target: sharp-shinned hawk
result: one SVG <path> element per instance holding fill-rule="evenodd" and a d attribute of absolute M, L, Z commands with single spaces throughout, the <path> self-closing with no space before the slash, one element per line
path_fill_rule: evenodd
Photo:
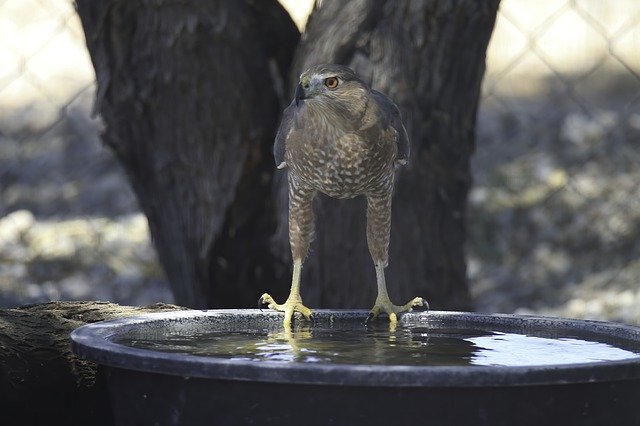
<path fill-rule="evenodd" d="M 391 222 L 391 206 L 396 166 L 407 164 L 410 149 L 408 138 L 398 107 L 384 94 L 370 88 L 348 67 L 332 64 L 322 64 L 311 67 L 301 75 L 292 103 L 286 108 L 275 140 L 274 152 L 277 168 L 288 170 L 289 201 L 289 236 L 293 260 L 293 275 L 290 295 L 284 304 L 277 304 L 267 292 L 261 296 L 260 302 L 285 313 L 284 324 L 289 327 L 294 312 L 298 310 L 306 319 L 311 319 L 312 311 L 303 305 L 299 290 L 301 269 L 314 233 L 312 201 L 318 191 L 336 198 L 352 198 L 363 194 L 367 200 L 367 243 L 375 266 L 378 293 L 370 318 L 386 311 L 392 324 L 396 323 L 398 313 L 411 311 L 413 307 L 427 305 L 419 296 L 402 306 L 394 305 L 390 300 L 386 288 L 384 270 L 388 263 L 388 251 Z"/>

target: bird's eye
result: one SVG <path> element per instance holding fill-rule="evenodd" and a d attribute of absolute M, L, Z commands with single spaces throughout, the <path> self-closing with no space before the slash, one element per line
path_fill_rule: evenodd
<path fill-rule="evenodd" d="M 337 78 L 335 77 L 329 77 L 324 80 L 324 82 L 325 86 L 330 89 L 335 89 L 338 85 L 339 82 Z"/>

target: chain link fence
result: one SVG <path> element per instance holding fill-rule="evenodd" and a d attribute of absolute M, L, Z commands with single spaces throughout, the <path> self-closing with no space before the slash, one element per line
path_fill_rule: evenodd
<path fill-rule="evenodd" d="M 549 0 L 545 1 L 503 0 L 488 52 L 488 65 L 479 115 L 477 148 L 473 163 L 475 184 L 470 196 L 469 241 L 469 275 L 479 308 L 488 311 L 536 313 L 606 319 L 640 323 L 640 126 L 640 3 L 626 0 Z"/>
<path fill-rule="evenodd" d="M 480 311 L 525 312 L 618 320 L 640 324 L 640 188 L 640 18 L 640 3 L 634 0 L 503 0 L 487 57 L 487 69 L 478 119 L 478 143 L 472 166 L 475 181 L 469 204 L 469 278 Z M 100 120 L 91 116 L 94 78 L 80 23 L 70 0 L 0 0 L 0 307 L 54 299 L 103 299 L 131 305 L 172 300 L 151 246 L 146 225 L 120 167 L 99 141 Z M 282 2 L 309 11 L 309 2 Z M 297 25 L 304 26 L 303 13 L 297 13 Z"/>
<path fill-rule="evenodd" d="M 91 114 L 95 85 L 95 77 L 85 44 L 83 31 L 72 2 L 68 0 L 1 0 L 0 5 L 0 308 L 59 299 L 84 300 L 108 300 L 124 304 L 146 304 L 157 301 L 173 301 L 149 239 L 146 220 L 139 210 L 123 172 L 109 151 L 102 146 L 99 137 L 101 122 Z"/>

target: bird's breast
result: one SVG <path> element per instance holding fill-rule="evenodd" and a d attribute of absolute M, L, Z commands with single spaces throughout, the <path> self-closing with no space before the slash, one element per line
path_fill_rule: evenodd
<path fill-rule="evenodd" d="M 287 163 L 290 168 L 290 173 L 294 173 L 297 179 L 330 196 L 338 198 L 350 198 L 359 195 L 383 189 L 392 181 L 393 173 L 394 147 L 377 140 L 366 140 L 355 133 L 334 134 L 332 138 L 320 137 L 302 137 L 294 139 L 301 143 L 295 143 L 287 149 Z"/>

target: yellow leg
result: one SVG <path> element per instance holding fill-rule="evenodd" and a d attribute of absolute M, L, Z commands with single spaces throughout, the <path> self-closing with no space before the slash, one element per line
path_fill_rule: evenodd
<path fill-rule="evenodd" d="M 285 303 L 281 304 L 276 303 L 274 299 L 267 293 L 265 293 L 259 298 L 259 303 L 267 305 L 271 309 L 277 310 L 285 313 L 283 325 L 288 328 L 291 324 L 291 322 L 294 312 L 299 312 L 308 320 L 312 320 L 312 312 L 310 309 L 303 305 L 301 297 L 299 292 L 302 263 L 301 259 L 294 259 L 292 283 L 291 290 L 288 298 Z"/>
<path fill-rule="evenodd" d="M 390 322 L 394 327 L 397 322 L 397 314 L 404 312 L 411 312 L 413 308 L 419 306 L 428 308 L 428 303 L 422 297 L 416 297 L 404 305 L 399 306 L 392 303 L 389 298 L 386 287 L 383 262 L 380 261 L 375 264 L 378 292 L 378 294 L 374 306 L 371 310 L 368 320 L 375 318 L 382 312 L 386 312 L 389 316 Z"/>

